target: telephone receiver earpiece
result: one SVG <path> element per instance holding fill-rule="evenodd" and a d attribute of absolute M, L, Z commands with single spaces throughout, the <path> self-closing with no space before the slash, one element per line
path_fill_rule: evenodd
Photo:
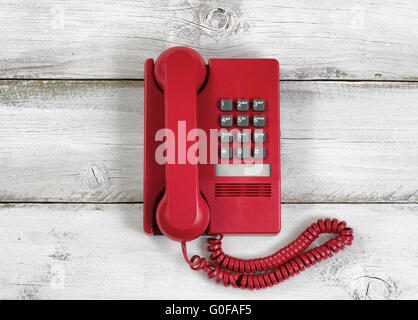
<path fill-rule="evenodd" d="M 170 148 L 175 148 L 177 156 L 174 163 L 165 163 L 165 188 L 163 196 L 157 206 L 156 211 L 156 219 L 160 231 L 169 238 L 176 241 L 190 241 L 202 235 L 207 228 L 210 216 L 209 208 L 200 191 L 198 175 L 198 164 L 189 163 L 186 156 L 178 146 L 166 146 Z M 194 50 L 184 47 L 173 47 L 163 52 L 155 62 L 154 73 L 157 83 L 164 94 L 164 113 L 165 129 L 170 130 L 174 133 L 177 141 L 179 135 L 179 122 L 186 127 L 186 135 L 191 130 L 197 128 L 197 94 L 204 83 L 207 71 L 204 59 Z M 185 144 L 187 150 L 189 145 L 193 143 L 188 141 L 180 142 Z"/>

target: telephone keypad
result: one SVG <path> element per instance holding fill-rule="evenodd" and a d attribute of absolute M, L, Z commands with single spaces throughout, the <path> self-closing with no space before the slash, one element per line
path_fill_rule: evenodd
<path fill-rule="evenodd" d="M 232 111 L 233 109 L 233 100 L 231 99 L 221 99 L 220 102 L 220 107 L 221 111 Z"/>
<path fill-rule="evenodd" d="M 220 149 L 220 157 L 223 159 L 231 159 L 232 157 L 232 147 L 226 146 L 221 146 Z"/>
<path fill-rule="evenodd" d="M 264 159 L 266 156 L 266 152 L 264 147 L 256 146 L 255 146 L 253 150 L 253 157 L 256 159 Z"/>
<path fill-rule="evenodd" d="M 232 115 L 221 115 L 220 119 L 220 123 L 221 127 L 232 127 L 233 123 L 233 119 Z"/>
<path fill-rule="evenodd" d="M 236 134 L 236 142 L 241 143 L 246 143 L 250 142 L 250 130 L 238 130 Z"/>
<path fill-rule="evenodd" d="M 256 127 L 264 127 L 265 125 L 265 116 L 263 115 L 254 115 L 253 118 L 253 126 Z"/>
<path fill-rule="evenodd" d="M 264 99 L 253 99 L 253 111 L 259 112 L 264 111 L 265 111 L 265 103 Z"/>
<path fill-rule="evenodd" d="M 231 143 L 233 139 L 233 137 L 232 132 L 224 130 L 223 130 L 219 132 L 220 141 L 223 143 Z"/>
<path fill-rule="evenodd" d="M 231 128 L 229 132 L 227 129 L 219 131 L 220 149 L 220 159 L 247 159 L 251 157 L 255 159 L 266 159 L 266 149 L 263 145 L 266 141 L 266 133 L 263 129 L 266 125 L 266 117 L 263 113 L 267 107 L 264 99 L 240 99 L 220 99 L 220 108 L 221 112 L 227 112 L 232 114 L 220 114 L 220 126 L 223 128 Z M 232 142 L 242 144 L 239 147 L 231 146 Z M 232 129 L 233 127 L 238 128 L 249 128 L 241 130 Z M 252 109 L 249 108 L 251 102 Z"/>
<path fill-rule="evenodd" d="M 249 111 L 249 100 L 247 99 L 237 99 L 237 111 Z"/>
<path fill-rule="evenodd" d="M 236 148 L 236 157 L 239 159 L 248 159 L 250 155 L 250 149 L 247 147 L 240 147 Z"/>
<path fill-rule="evenodd" d="M 258 143 L 264 143 L 266 139 L 265 132 L 264 130 L 254 130 L 253 133 L 253 142 Z"/>
<path fill-rule="evenodd" d="M 248 127 L 249 125 L 249 116 L 247 115 L 238 115 L 237 118 L 237 126 L 240 127 Z"/>

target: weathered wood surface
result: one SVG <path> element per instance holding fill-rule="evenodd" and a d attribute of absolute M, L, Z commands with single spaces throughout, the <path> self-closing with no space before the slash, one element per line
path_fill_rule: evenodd
<path fill-rule="evenodd" d="M 143 64 L 146 58 L 158 56 L 164 49 L 176 45 L 187 45 L 199 50 L 205 58 L 238 58 L 275 57 L 282 63 L 282 79 L 355 79 L 418 80 L 418 5 L 416 1 L 404 0 L 378 1 L 343 1 L 325 0 L 314 4 L 310 0 L 261 1 L 250 0 L 240 1 L 184 1 L 180 0 L 162 1 L 129 0 L 111 1 L 100 0 L 70 1 L 51 0 L 43 2 L 3 0 L 0 4 L 0 78 L 143 78 Z"/>
<path fill-rule="evenodd" d="M 227 252 L 244 257 L 266 255 L 288 243 L 316 219 L 330 216 L 346 220 L 355 230 L 355 240 L 353 245 L 332 258 L 273 288 L 256 292 L 248 292 L 224 287 L 208 280 L 202 272 L 194 272 L 188 268 L 182 257 L 180 245 L 161 236 L 147 236 L 141 232 L 142 207 L 138 204 L 32 205 L 15 204 L 0 206 L 1 217 L 0 248 L 0 298 L 41 299 L 143 298 L 208 299 L 218 298 L 281 299 L 415 299 L 418 288 L 416 244 L 418 240 L 416 229 L 418 222 L 418 204 L 379 205 L 353 204 L 291 204 L 283 206 L 283 228 L 280 236 L 231 236 L 225 238 L 224 245 Z M 206 255 L 204 239 L 199 239 L 189 245 L 189 252 Z"/>
<path fill-rule="evenodd" d="M 418 219 L 418 2 L 406 0 L 363 1 L 359 2 L 325 0 L 314 4 L 310 1 L 254 1 L 138 0 L 20 1 L 2 0 L 0 4 L 0 96 L 0 287 L 0 299 L 194 298 L 309 299 L 416 299 L 418 290 L 417 224 Z M 329 216 L 347 220 L 355 230 L 356 239 L 353 246 L 329 260 L 271 290 L 252 292 L 223 288 L 206 279 L 204 274 L 191 271 L 184 262 L 178 244 L 161 237 L 149 237 L 142 233 L 142 205 L 133 202 L 142 202 L 143 113 L 143 82 L 125 79 L 142 79 L 144 59 L 158 56 L 165 48 L 183 44 L 196 49 L 206 58 L 277 58 L 281 64 L 281 80 L 281 95 L 282 200 L 295 203 L 282 205 L 283 230 L 278 237 L 228 236 L 224 242 L 227 251 L 244 257 L 266 255 L 290 241 L 316 218 Z M 190 252 L 204 253 L 204 239 L 191 244 Z M 382 80 L 386 81 L 296 81 L 292 80 Z M 51 81 L 25 81 L 43 78 Z M 69 81 L 61 79 L 80 79 L 84 81 Z"/>
<path fill-rule="evenodd" d="M 143 84 L 139 81 L 16 81 L 0 81 L 0 202 L 142 202 L 143 110 Z M 284 202 L 418 202 L 418 83 L 334 82 L 281 82 L 282 197 Z"/>

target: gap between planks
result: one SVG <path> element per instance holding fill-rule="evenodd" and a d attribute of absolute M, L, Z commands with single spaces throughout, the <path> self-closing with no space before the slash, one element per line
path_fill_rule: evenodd
<path fill-rule="evenodd" d="M 69 81 L 74 82 L 78 81 L 81 82 L 88 82 L 92 81 L 99 82 L 121 82 L 125 81 L 140 82 L 144 82 L 144 79 L 130 78 L 67 78 L 61 78 L 57 79 L 53 78 L 0 78 L 0 81 L 27 81 L 25 82 L 34 81 L 32 82 L 41 81 L 53 81 L 60 82 L 58 81 L 69 82 Z M 319 78 L 317 79 L 280 79 L 280 82 L 338 82 L 342 83 L 347 82 L 360 82 L 383 83 L 414 83 L 418 82 L 418 79 L 406 80 L 385 80 L 363 79 L 323 79 Z"/>
<path fill-rule="evenodd" d="M 54 201 L 1 201 L 0 205 L 20 205 L 18 204 L 27 205 L 59 205 L 63 204 L 74 205 L 121 205 L 138 204 L 142 205 L 144 202 L 140 201 L 140 202 L 88 202 Z M 333 202 L 326 202 L 322 201 L 316 202 L 311 201 L 303 202 L 300 201 L 296 202 L 291 202 L 287 201 L 285 202 L 281 202 L 281 205 L 312 205 L 316 204 L 321 205 L 409 205 L 418 204 L 418 202 L 394 202 L 396 201 L 388 202 Z"/>

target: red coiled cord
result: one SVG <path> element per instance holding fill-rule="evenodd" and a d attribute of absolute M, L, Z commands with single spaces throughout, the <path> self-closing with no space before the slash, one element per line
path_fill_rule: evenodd
<path fill-rule="evenodd" d="M 340 250 L 344 249 L 345 245 L 351 245 L 354 238 L 353 233 L 353 229 L 347 227 L 344 221 L 340 222 L 336 219 L 332 220 L 328 218 L 324 220 L 320 219 L 311 225 L 293 242 L 269 256 L 263 258 L 249 259 L 241 259 L 229 256 L 223 252 L 222 245 L 223 235 L 219 235 L 212 238 L 207 239 L 211 262 L 206 261 L 206 259 L 195 254 L 190 260 L 187 255 L 186 242 L 182 242 L 182 246 L 183 256 L 193 270 L 204 270 L 208 275 L 209 280 L 215 278 L 217 283 L 223 282 L 226 287 L 230 285 L 235 288 L 250 289 L 250 290 L 267 288 L 284 281 L 313 265 L 332 256 Z M 336 233 L 338 235 L 319 246 L 304 252 L 322 233 Z"/>

